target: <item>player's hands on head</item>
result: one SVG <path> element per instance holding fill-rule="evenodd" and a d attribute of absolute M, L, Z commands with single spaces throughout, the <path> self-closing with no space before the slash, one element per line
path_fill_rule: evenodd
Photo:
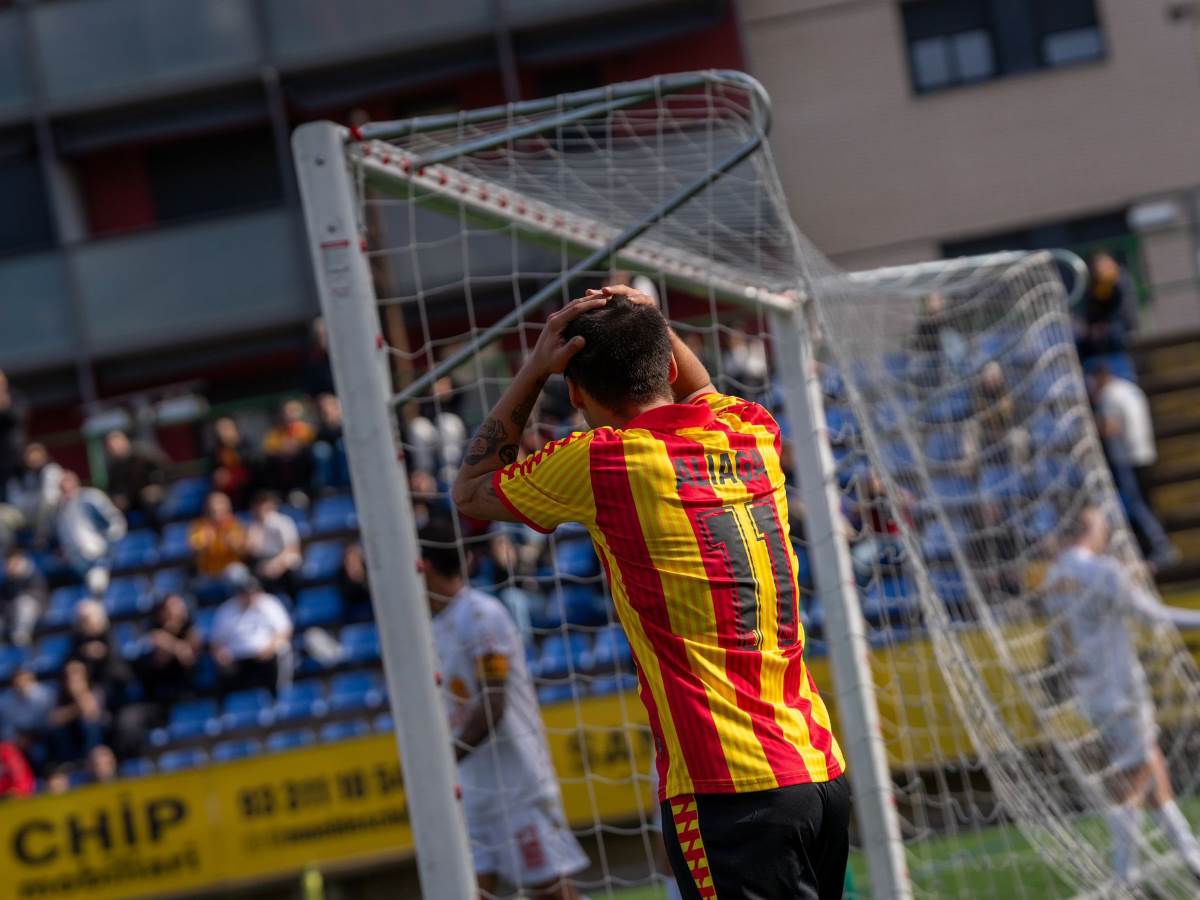
<path fill-rule="evenodd" d="M 618 284 L 595 289 L 588 289 L 587 297 L 596 296 L 623 296 L 634 305 L 658 307 L 657 301 L 647 293 L 637 290 L 631 286 Z"/>
<path fill-rule="evenodd" d="M 526 364 L 539 375 L 561 374 L 573 356 L 583 348 L 585 342 L 583 337 L 578 335 L 566 341 L 564 334 L 567 325 L 581 314 L 605 306 L 608 297 L 590 292 L 587 296 L 572 301 L 563 308 L 549 315 Z"/>

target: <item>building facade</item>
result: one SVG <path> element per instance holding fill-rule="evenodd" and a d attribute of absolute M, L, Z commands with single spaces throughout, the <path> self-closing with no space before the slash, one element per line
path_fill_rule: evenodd
<path fill-rule="evenodd" d="M 725 0 L 171 0 L 0 0 L 0 363 L 41 405 L 101 399 L 149 384 L 184 378 L 269 377 L 273 359 L 289 359 L 304 348 L 305 325 L 316 311 L 290 159 L 290 132 L 306 119 L 387 119 L 502 103 L 690 68 L 744 68 L 733 7 Z"/>
<path fill-rule="evenodd" d="M 818 246 L 846 267 L 861 268 L 1010 247 L 1115 245 L 1137 271 L 1146 289 L 1142 331 L 1156 334 L 1200 327 L 1196 231 L 1200 166 L 1200 58 L 1188 4 L 1126 0 L 742 0 L 740 8 L 750 69 L 773 95 L 775 114 L 773 145 L 795 219 Z"/>

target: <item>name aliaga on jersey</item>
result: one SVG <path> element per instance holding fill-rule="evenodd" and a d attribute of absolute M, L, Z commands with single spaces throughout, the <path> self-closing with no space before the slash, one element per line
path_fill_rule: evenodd
<path fill-rule="evenodd" d="M 505 711 L 494 733 L 458 763 L 465 813 L 469 819 L 496 817 L 516 807 L 558 797 L 557 779 L 548 752 L 533 684 L 527 669 L 521 638 L 505 607 L 495 598 L 466 587 L 433 618 L 434 647 L 441 667 L 442 694 L 453 735 L 457 734 L 471 705 L 479 696 L 483 677 L 507 678 Z"/>

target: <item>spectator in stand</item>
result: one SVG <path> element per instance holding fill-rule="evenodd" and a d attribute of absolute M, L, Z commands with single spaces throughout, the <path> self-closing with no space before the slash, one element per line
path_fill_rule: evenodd
<path fill-rule="evenodd" d="M 136 661 L 135 665 L 147 702 L 161 705 L 164 718 L 170 704 L 190 696 L 193 692 L 192 682 L 196 664 L 202 651 L 202 639 L 198 628 L 194 622 L 187 602 L 180 594 L 168 594 L 158 605 L 153 614 L 153 623 L 143 639 L 141 652 Z"/>
<path fill-rule="evenodd" d="M 305 392 L 311 397 L 316 397 L 322 394 L 336 394 L 328 347 L 328 336 L 323 318 L 317 317 L 312 321 L 309 347 L 306 353 L 303 370 L 303 380 Z"/>
<path fill-rule="evenodd" d="M 763 393 L 769 385 L 769 370 L 765 343 L 753 333 L 754 323 L 746 321 L 728 335 L 728 342 L 722 358 L 721 374 L 725 379 L 733 381 L 732 391 L 740 396 L 752 397 Z"/>
<path fill-rule="evenodd" d="M 253 519 L 247 530 L 245 549 L 255 575 L 266 591 L 275 594 L 294 594 L 297 573 L 302 563 L 301 541 L 295 522 L 287 515 L 279 511 L 277 498 L 269 492 L 261 492 L 255 497 L 252 507 Z"/>
<path fill-rule="evenodd" d="M 1136 291 L 1131 280 L 1111 253 L 1101 250 L 1089 256 L 1089 282 L 1076 317 L 1076 334 L 1079 357 L 1085 361 L 1094 356 L 1127 352 L 1137 324 L 1137 302 Z"/>
<path fill-rule="evenodd" d="M 165 496 L 167 458 L 155 447 L 134 445 L 123 431 L 112 430 L 105 437 L 108 479 L 107 490 L 114 503 L 127 517 L 136 512 L 151 527 L 157 527 L 157 511 Z"/>
<path fill-rule="evenodd" d="M 243 438 L 235 420 L 229 417 L 222 417 L 214 422 L 214 447 L 211 458 L 213 486 L 228 496 L 236 508 L 244 508 L 255 477 L 256 461 L 254 452 L 249 442 Z"/>
<path fill-rule="evenodd" d="M 363 608 L 370 610 L 371 598 L 363 549 L 360 543 L 353 542 L 346 545 L 343 552 L 342 564 L 337 576 L 337 586 L 348 609 Z"/>
<path fill-rule="evenodd" d="M 69 565 L 84 578 L 95 596 L 101 594 L 108 584 L 108 558 L 113 544 L 126 534 L 125 518 L 105 493 L 94 487 L 83 487 L 77 474 L 66 470 L 62 475 L 60 496 L 55 519 L 56 530 L 60 546 Z"/>
<path fill-rule="evenodd" d="M 69 660 L 65 666 L 57 704 L 49 715 L 48 743 L 51 757 L 58 763 L 74 762 L 82 758 L 93 748 L 103 742 L 107 721 L 106 705 L 103 690 L 89 680 L 87 667 L 79 660 Z"/>
<path fill-rule="evenodd" d="M 6 640 L 15 646 L 25 646 L 29 644 L 39 619 L 46 607 L 47 597 L 47 586 L 45 578 L 25 551 L 13 548 L 6 556 L 4 578 L 0 582 L 0 642 Z"/>
<path fill-rule="evenodd" d="M 102 744 L 91 749 L 87 756 L 85 774 L 87 783 L 93 784 L 111 783 L 117 779 L 117 758 L 112 749 Z"/>
<path fill-rule="evenodd" d="M 135 672 L 142 687 L 143 699 L 140 703 L 125 706 L 118 712 L 114 745 L 120 759 L 135 756 L 142 752 L 145 735 L 153 728 L 165 725 L 172 704 L 194 695 L 193 680 L 196 665 L 202 651 L 202 639 L 198 628 L 194 623 L 186 600 L 180 594 L 171 594 L 162 599 L 154 611 L 152 624 L 140 642 L 140 651 L 134 663 Z"/>
<path fill-rule="evenodd" d="M 5 373 L 0 369 L 0 500 L 4 499 L 3 490 L 9 479 L 17 473 L 21 466 L 22 454 L 25 444 L 25 431 L 28 409 L 23 396 L 12 388 Z"/>
<path fill-rule="evenodd" d="M 198 574 L 210 578 L 221 578 L 228 568 L 241 560 L 246 544 L 246 531 L 235 516 L 229 496 L 219 491 L 213 491 L 206 499 L 205 516 L 192 524 L 189 534 L 189 542 L 195 553 L 194 565 Z"/>
<path fill-rule="evenodd" d="M 11 686 L 0 697 L 0 740 L 20 743 L 28 756 L 31 750 L 42 741 L 49 724 L 49 716 L 55 704 L 55 692 L 50 686 L 40 683 L 32 669 L 22 666 L 14 673 Z"/>
<path fill-rule="evenodd" d="M 1148 561 L 1157 568 L 1169 567 L 1179 561 L 1179 553 L 1172 545 L 1154 513 L 1148 500 L 1153 467 L 1158 458 L 1148 398 L 1140 387 L 1132 382 L 1114 375 L 1106 364 L 1100 364 L 1094 371 L 1092 377 L 1093 401 L 1097 409 L 1098 426 L 1117 488 L 1126 512 Z"/>
<path fill-rule="evenodd" d="M 13 743 L 0 741 L 0 800 L 13 797 L 29 796 L 35 792 L 35 781 L 32 770 L 19 746 Z"/>
<path fill-rule="evenodd" d="M 45 783 L 45 793 L 52 796 L 62 795 L 70 791 L 72 786 L 70 774 L 71 766 L 61 765 L 55 767 L 48 773 Z"/>
<path fill-rule="evenodd" d="M 993 360 L 987 362 L 980 371 L 978 390 L 972 393 L 977 415 L 964 426 L 963 441 L 963 458 L 973 467 L 980 465 L 1022 465 L 1028 460 L 1030 439 L 1028 431 L 1018 424 L 1016 402 L 1000 363 Z"/>
<path fill-rule="evenodd" d="M 348 461 L 343 436 L 342 410 L 338 398 L 332 394 L 322 394 L 316 399 L 319 423 L 312 449 L 314 468 L 314 485 L 315 493 L 350 487 L 350 479 Z"/>
<path fill-rule="evenodd" d="M 86 667 L 89 681 L 102 689 L 111 708 L 116 709 L 124 702 L 133 675 L 121 652 L 121 648 L 115 645 L 110 622 L 102 602 L 89 598 L 83 601 L 76 607 L 73 631 L 73 643 L 68 659 L 80 661 Z"/>
<path fill-rule="evenodd" d="M 298 400 L 289 400 L 282 405 L 278 422 L 265 436 L 263 445 L 266 461 L 263 471 L 263 480 L 267 486 L 295 505 L 305 506 L 312 481 L 312 456 L 311 447 L 316 435 L 315 429 L 304 419 L 304 405 Z"/>
<path fill-rule="evenodd" d="M 5 532 L 11 540 L 11 533 L 21 529 L 33 530 L 35 543 L 40 546 L 45 544 L 52 526 L 61 491 L 61 482 L 64 472 L 61 466 L 52 461 L 44 445 L 34 442 L 25 447 L 22 466 L 8 480 L 5 503 L 0 521 L 0 532 Z M 4 539 L 6 534 L 0 534 L 0 539 Z"/>
<path fill-rule="evenodd" d="M 225 691 L 264 687 L 275 693 L 285 670 L 293 629 L 289 614 L 277 598 L 264 592 L 252 574 L 242 565 L 230 572 L 229 579 L 236 593 L 218 608 L 213 625 L 210 644 L 213 656 L 221 670 L 223 685 Z"/>
<path fill-rule="evenodd" d="M 946 297 L 939 292 L 933 292 L 925 298 L 913 338 L 913 350 L 920 357 L 916 364 L 918 374 L 931 378 L 934 384 L 941 384 L 967 363 L 970 351 L 969 341 L 948 319 Z"/>
<path fill-rule="evenodd" d="M 872 469 L 848 493 L 844 501 L 843 514 L 850 528 L 851 556 L 856 576 L 862 583 L 871 578 L 877 564 L 898 570 L 903 557 L 903 546 L 900 536 L 899 524 L 892 514 L 893 510 L 908 518 L 911 498 L 888 496 L 878 472 Z"/>
<path fill-rule="evenodd" d="M 423 408 L 422 413 L 411 420 L 408 427 L 409 440 L 411 444 L 414 469 L 431 474 L 443 482 L 451 480 L 460 463 L 468 435 L 462 418 L 453 410 L 456 395 L 452 379 L 444 376 L 435 382 L 433 390 L 434 400 Z"/>

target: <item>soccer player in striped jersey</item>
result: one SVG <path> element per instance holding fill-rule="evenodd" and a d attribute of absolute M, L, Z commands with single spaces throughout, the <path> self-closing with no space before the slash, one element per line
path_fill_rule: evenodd
<path fill-rule="evenodd" d="M 1130 578 L 1121 562 L 1109 552 L 1110 525 L 1101 506 L 1087 502 L 1064 531 L 1064 547 L 1046 577 L 1046 608 L 1050 617 L 1053 655 L 1062 661 L 1082 713 L 1096 730 L 1107 761 L 1108 788 L 1114 802 L 1106 814 L 1111 833 L 1114 872 L 1127 885 L 1137 880 L 1136 867 L 1142 808 L 1147 807 L 1192 874 L 1200 881 L 1200 846 L 1176 801 L 1164 755 L 1158 745 L 1158 731 L 1153 700 L 1129 627 L 1136 622 L 1152 627 L 1200 628 L 1200 612 L 1165 606 Z"/>
<path fill-rule="evenodd" d="M 716 392 L 702 364 L 671 329 L 651 298 L 626 286 L 598 290 L 550 315 L 535 347 L 470 444 L 452 492 L 460 511 L 475 518 L 523 522 L 544 533 L 568 521 L 586 526 L 603 563 L 616 608 L 633 649 L 642 697 L 654 737 L 668 853 L 683 897 L 833 898 L 841 897 L 848 846 L 848 796 L 842 754 L 831 732 L 828 714 L 804 662 L 795 553 L 790 544 L 779 426 L 761 405 Z M 591 426 L 518 461 L 520 436 L 546 381 L 554 373 L 564 373 L 572 402 Z"/>

